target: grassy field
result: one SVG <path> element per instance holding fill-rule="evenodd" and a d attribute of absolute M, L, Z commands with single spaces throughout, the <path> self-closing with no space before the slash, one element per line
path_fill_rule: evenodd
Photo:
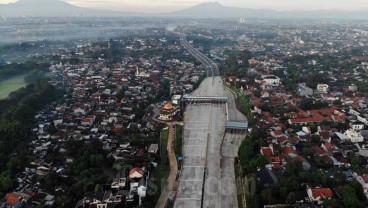
<path fill-rule="evenodd" d="M 25 87 L 27 84 L 24 79 L 26 75 L 19 75 L 8 79 L 0 81 L 0 99 L 3 99 L 7 97 L 12 92 L 17 90 L 22 87 Z"/>
<path fill-rule="evenodd" d="M 153 172 L 153 176 L 148 180 L 150 180 L 147 192 L 147 196 L 145 199 L 145 205 L 142 207 L 154 207 L 161 194 L 161 192 L 170 173 L 170 168 L 169 164 L 167 148 L 168 136 L 168 129 L 163 129 L 161 132 L 160 136 L 161 144 L 159 151 L 160 151 L 161 159 L 162 160 L 159 165 L 157 169 Z"/>
<path fill-rule="evenodd" d="M 176 133 L 175 137 L 176 135 L 175 142 L 175 152 L 177 159 L 180 156 L 182 156 L 182 150 L 183 134 L 183 126 L 179 125 L 176 125 Z M 181 167 L 181 161 L 178 161 L 178 168 L 180 171 Z"/>

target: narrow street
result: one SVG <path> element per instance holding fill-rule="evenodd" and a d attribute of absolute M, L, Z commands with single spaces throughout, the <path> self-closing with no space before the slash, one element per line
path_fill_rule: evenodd
<path fill-rule="evenodd" d="M 175 139 L 176 132 L 173 124 L 169 124 L 169 130 L 167 147 L 170 166 L 170 173 L 168 178 L 162 191 L 159 199 L 156 205 L 156 208 L 164 208 L 166 204 L 168 199 L 177 188 L 178 186 L 178 181 L 177 183 L 176 178 L 178 171 L 178 165 L 175 153 L 173 146 Z"/>

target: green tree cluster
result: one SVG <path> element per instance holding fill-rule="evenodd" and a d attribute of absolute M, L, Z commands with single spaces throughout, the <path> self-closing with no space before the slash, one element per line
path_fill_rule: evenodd
<path fill-rule="evenodd" d="M 13 177 L 17 171 L 21 171 L 31 158 L 29 156 L 30 153 L 26 143 L 32 138 L 30 130 L 33 123 L 33 119 L 36 112 L 40 110 L 47 104 L 59 98 L 64 92 L 57 90 L 49 84 L 47 79 L 39 79 L 36 83 L 30 84 L 24 88 L 22 88 L 10 94 L 9 98 L 0 101 L 0 168 L 2 176 L 6 177 L 2 174 L 6 173 L 6 176 Z M 4 191 L 8 187 L 7 185 L 12 183 L 7 183 L 0 186 L 2 187 L 0 191 Z"/>

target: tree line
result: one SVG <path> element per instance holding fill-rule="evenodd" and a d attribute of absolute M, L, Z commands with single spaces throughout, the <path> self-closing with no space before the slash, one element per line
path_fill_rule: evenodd
<path fill-rule="evenodd" d="M 47 79 L 41 78 L 33 84 L 30 84 L 23 88 L 11 93 L 8 98 L 0 101 L 0 171 L 1 169 L 0 178 L 0 195 L 2 195 L 12 187 L 12 181 L 10 180 L 15 174 L 23 169 L 23 168 L 32 158 L 29 157 L 30 153 L 27 144 L 32 138 L 31 132 L 30 130 L 34 122 L 33 120 L 36 113 L 42 109 L 47 104 L 61 97 L 63 92 L 54 88 L 53 86 L 49 84 Z"/>

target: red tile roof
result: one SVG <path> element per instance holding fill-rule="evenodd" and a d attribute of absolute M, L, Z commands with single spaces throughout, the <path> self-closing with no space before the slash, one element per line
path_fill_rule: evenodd
<path fill-rule="evenodd" d="M 16 205 L 18 201 L 22 200 L 23 197 L 20 195 L 12 193 L 8 193 L 5 198 L 7 199 L 6 204 L 7 205 L 11 206 L 15 206 Z"/>
<path fill-rule="evenodd" d="M 365 174 L 360 177 L 365 181 L 363 182 L 368 183 L 368 174 Z"/>
<path fill-rule="evenodd" d="M 269 162 L 272 163 L 280 163 L 281 159 L 280 161 L 280 157 L 276 156 L 278 157 L 268 157 Z"/>
<path fill-rule="evenodd" d="M 327 131 L 322 131 L 320 132 L 319 133 L 320 137 L 322 137 L 324 139 L 329 139 L 331 137 L 329 132 Z"/>
<path fill-rule="evenodd" d="M 275 169 L 280 169 L 283 167 L 281 165 L 276 163 L 272 163 L 272 167 Z"/>
<path fill-rule="evenodd" d="M 318 188 L 314 189 L 311 189 L 313 198 L 315 198 L 315 199 L 319 197 L 324 199 L 328 199 L 332 197 L 333 195 L 333 191 L 329 188 Z"/>
<path fill-rule="evenodd" d="M 285 134 L 281 131 L 274 131 L 274 135 L 277 136 L 278 136 Z"/>
<path fill-rule="evenodd" d="M 296 151 L 290 147 L 284 147 L 283 152 L 283 153 L 288 154 L 292 154 L 290 153 L 295 154 L 296 154 Z"/>
<path fill-rule="evenodd" d="M 265 156 L 266 157 L 270 157 L 274 154 L 272 154 L 272 149 L 269 147 L 261 147 L 261 154 Z"/>
<path fill-rule="evenodd" d="M 326 151 L 323 149 L 317 146 L 313 146 L 311 149 L 320 156 L 328 155 Z"/>
<path fill-rule="evenodd" d="M 141 175 L 143 176 L 143 170 L 140 168 L 136 167 L 132 169 L 131 169 L 129 173 L 129 176 L 133 175 L 136 171 L 137 172 Z"/>
<path fill-rule="evenodd" d="M 288 142 L 289 141 L 287 137 L 283 136 L 281 137 L 280 137 L 277 139 L 280 144 L 284 144 Z"/>

